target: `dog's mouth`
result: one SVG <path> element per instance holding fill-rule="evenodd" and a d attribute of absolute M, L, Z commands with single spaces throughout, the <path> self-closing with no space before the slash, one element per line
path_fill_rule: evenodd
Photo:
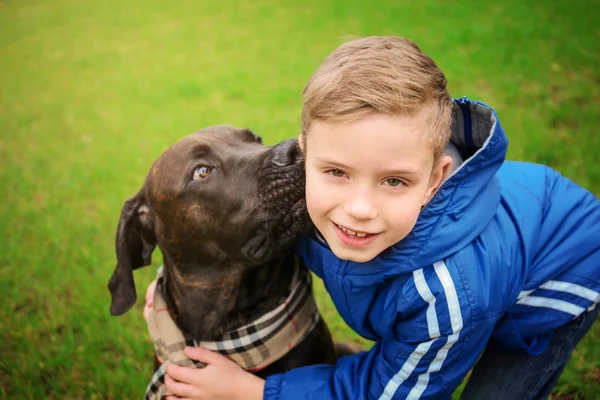
<path fill-rule="evenodd" d="M 252 236 L 242 248 L 243 255 L 254 261 L 267 261 L 287 250 L 300 235 L 307 232 L 312 226 L 308 215 L 304 193 L 304 173 L 303 168 L 293 167 L 295 168 L 283 168 L 274 179 L 273 174 L 269 174 L 269 181 L 260 185 L 260 222 Z"/>
<path fill-rule="evenodd" d="M 247 258 L 256 262 L 266 262 L 286 251 L 300 235 L 307 232 L 311 228 L 311 223 L 306 208 L 305 198 L 301 198 L 286 210 L 283 210 L 280 205 L 274 204 L 265 207 L 265 217 L 263 223 L 259 226 L 250 239 L 242 248 L 242 252 Z"/>

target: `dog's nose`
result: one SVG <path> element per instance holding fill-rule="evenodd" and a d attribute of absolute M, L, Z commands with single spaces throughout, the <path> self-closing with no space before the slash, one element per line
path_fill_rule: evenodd
<path fill-rule="evenodd" d="M 272 149 L 273 153 L 272 164 L 279 166 L 285 166 L 292 165 L 296 163 L 302 159 L 302 155 L 301 150 L 296 139 L 289 139 L 284 141 L 277 145 Z"/>

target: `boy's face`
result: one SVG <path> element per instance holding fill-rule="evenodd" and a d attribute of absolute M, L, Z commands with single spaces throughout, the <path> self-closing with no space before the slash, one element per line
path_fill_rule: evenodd
<path fill-rule="evenodd" d="M 421 209 L 432 197 L 441 184 L 451 165 L 451 157 L 443 156 L 434 169 L 433 149 L 427 139 L 427 126 L 422 115 L 412 116 L 390 116 L 378 114 L 371 114 L 357 121 L 339 124 L 314 121 L 307 134 L 305 149 L 306 163 L 306 201 L 310 217 L 337 257 L 358 262 L 367 262 L 389 247 L 405 238 L 415 225 Z"/>

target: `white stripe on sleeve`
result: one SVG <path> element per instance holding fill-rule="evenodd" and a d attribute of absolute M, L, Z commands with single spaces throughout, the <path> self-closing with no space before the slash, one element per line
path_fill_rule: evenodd
<path fill-rule="evenodd" d="M 547 308 L 554 309 L 563 312 L 571 314 L 576 316 L 580 314 L 586 310 L 583 307 L 561 300 L 549 298 L 533 296 L 527 296 L 517 301 L 517 305 L 518 304 L 536 307 Z"/>
<path fill-rule="evenodd" d="M 456 333 L 462 329 L 463 325 L 462 313 L 460 307 L 456 290 L 450 274 L 444 261 L 440 261 L 434 264 L 435 271 L 443 286 L 447 301 L 453 334 Z"/>
<path fill-rule="evenodd" d="M 550 280 L 540 286 L 541 289 L 551 290 L 563 292 L 575 295 L 586 299 L 592 302 L 597 302 L 600 298 L 600 293 L 580 285 L 574 283 L 561 281 Z"/>
<path fill-rule="evenodd" d="M 431 346 L 438 339 L 434 339 L 429 341 L 420 343 L 407 359 L 398 373 L 396 373 L 388 383 L 379 399 L 380 400 L 388 400 L 392 399 L 399 386 L 409 377 L 421 359 L 427 352 Z"/>
<path fill-rule="evenodd" d="M 447 301 L 453 335 L 448 336 L 447 342 L 437 353 L 435 358 L 431 363 L 427 371 L 418 377 L 417 382 L 408 395 L 408 399 L 418 400 L 426 389 L 428 384 L 431 373 L 439 371 L 446 359 L 450 349 L 458 340 L 459 335 L 463 325 L 462 312 L 461 312 L 456 289 L 446 265 L 443 260 L 434 264 L 435 271 L 442 284 Z M 436 339 L 426 342 L 420 343 L 417 348 L 409 357 L 400 370 L 387 384 L 379 400 L 387 400 L 392 399 L 399 386 L 409 377 L 418 363 Z M 435 310 L 435 300 L 425 280 L 422 269 L 414 272 L 415 284 L 420 295 L 428 304 L 427 316 L 428 328 L 431 336 L 432 326 L 435 326 L 439 336 L 439 324 Z M 435 324 L 431 323 L 432 319 L 435 319 Z M 433 312 L 428 311 L 433 307 Z"/>
<path fill-rule="evenodd" d="M 428 304 L 428 308 L 426 313 L 427 323 L 430 338 L 436 338 L 440 336 L 440 333 L 435 306 L 436 300 L 425 280 L 423 269 L 414 270 L 413 274 L 415 285 L 420 295 Z"/>
<path fill-rule="evenodd" d="M 528 290 L 522 291 L 520 292 L 517 299 L 519 300 L 527 296 L 536 290 L 537 289 L 531 289 L 533 290 Z"/>
<path fill-rule="evenodd" d="M 427 387 L 429 379 L 431 373 L 438 372 L 441 368 L 445 360 L 450 349 L 458 340 L 459 335 L 460 331 L 449 336 L 447 342 L 438 352 L 435 359 L 431 364 L 427 372 L 419 376 L 418 380 L 416 384 L 411 391 L 407 397 L 407 399 L 418 400 L 423 393 Z"/>

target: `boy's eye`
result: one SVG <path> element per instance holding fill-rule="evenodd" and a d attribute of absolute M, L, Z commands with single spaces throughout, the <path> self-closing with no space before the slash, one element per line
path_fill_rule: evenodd
<path fill-rule="evenodd" d="M 330 170 L 329 173 L 335 177 L 342 177 L 344 176 L 344 172 L 340 170 L 334 169 Z"/>
<path fill-rule="evenodd" d="M 396 186 L 404 185 L 404 182 L 396 178 L 391 178 L 386 180 L 385 179 L 385 184 L 392 187 L 398 187 Z"/>

